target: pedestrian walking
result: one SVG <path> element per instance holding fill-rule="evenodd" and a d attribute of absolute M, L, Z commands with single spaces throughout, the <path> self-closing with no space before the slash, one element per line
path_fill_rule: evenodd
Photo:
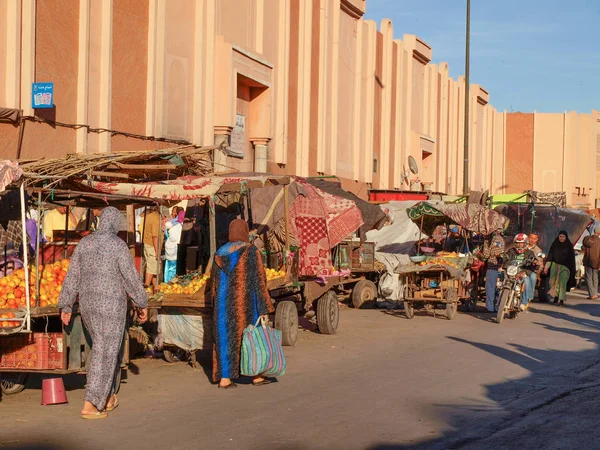
<path fill-rule="evenodd" d="M 594 234 L 583 239 L 583 246 L 585 250 L 584 259 L 584 263 L 587 287 L 589 296 L 588 299 L 592 299 L 594 300 L 599 298 L 598 289 L 598 271 L 600 268 L 600 224 L 594 228 Z"/>
<path fill-rule="evenodd" d="M 485 241 L 482 250 L 482 258 L 486 263 L 487 268 L 486 273 L 485 292 L 486 290 L 486 308 L 488 312 L 495 312 L 496 310 L 495 302 L 496 292 L 496 286 L 498 278 L 498 272 L 502 265 L 502 260 L 501 256 L 505 251 L 505 243 L 502 234 L 502 229 L 497 229 L 489 240 Z"/>
<path fill-rule="evenodd" d="M 97 231 L 83 238 L 74 251 L 62 289 L 59 301 L 62 322 L 66 325 L 70 323 L 74 302 L 79 298 L 79 309 L 84 323 L 92 338 L 91 360 L 88 371 L 86 389 L 81 417 L 85 419 L 98 419 L 107 417 L 107 413 L 118 406 L 118 400 L 115 394 L 117 388 L 116 383 L 120 362 L 118 357 L 123 343 L 127 314 L 127 295 L 131 297 L 138 310 L 141 323 L 147 319 L 147 296 L 130 254 L 127 244 L 117 236 L 120 220 L 120 213 L 115 207 L 107 207 L 102 212 Z"/>
<path fill-rule="evenodd" d="M 229 242 L 220 248 L 215 254 L 211 276 L 211 297 L 213 301 L 213 325 L 214 335 L 213 358 L 213 381 L 219 383 L 219 388 L 226 389 L 233 388 L 237 386 L 232 380 L 240 377 L 240 359 L 243 331 L 249 324 L 255 324 L 260 316 L 265 316 L 275 310 L 267 288 L 266 276 L 260 252 L 250 241 L 248 224 L 244 220 L 234 219 L 229 226 Z M 258 374 L 253 381 L 253 385 L 257 386 L 271 383 L 264 377 Z"/>
<path fill-rule="evenodd" d="M 566 231 L 561 230 L 550 248 L 544 270 L 544 274 L 550 274 L 550 288 L 549 292 L 550 296 L 554 297 L 554 303 L 560 303 L 562 306 L 566 300 L 566 293 L 571 287 L 575 286 L 575 255 L 573 245 L 569 239 Z"/>

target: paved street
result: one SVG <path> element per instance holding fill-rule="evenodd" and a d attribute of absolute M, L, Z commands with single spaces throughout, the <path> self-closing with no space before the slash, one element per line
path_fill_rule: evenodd
<path fill-rule="evenodd" d="M 204 371 L 156 360 L 137 359 L 120 391 L 121 406 L 104 421 L 88 422 L 78 419 L 83 393 L 81 377 L 68 380 L 69 405 L 40 407 L 39 380 L 21 394 L 4 397 L 0 405 L 0 448 L 25 448 L 25 444 L 40 443 L 40 448 L 69 449 L 140 448 L 151 449 L 386 449 L 418 446 L 424 448 L 518 448 L 526 445 L 544 448 L 589 448 L 598 411 L 590 402 L 596 394 L 600 306 L 575 293 L 564 308 L 536 303 L 528 313 L 498 325 L 487 320 L 489 315 L 460 313 L 454 321 L 422 314 L 408 321 L 401 312 L 343 310 L 338 335 L 324 336 L 303 330 L 296 348 L 287 348 L 288 372 L 277 384 L 261 387 L 242 385 L 233 391 L 220 391 L 210 384 Z M 585 413 L 588 421 L 576 419 L 579 408 Z"/>

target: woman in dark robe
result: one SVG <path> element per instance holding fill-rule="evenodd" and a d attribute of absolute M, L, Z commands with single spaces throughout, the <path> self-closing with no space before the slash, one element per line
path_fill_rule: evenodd
<path fill-rule="evenodd" d="M 213 381 L 219 383 L 219 388 L 227 389 L 238 386 L 230 380 L 240 378 L 240 359 L 243 331 L 249 324 L 255 324 L 260 316 L 265 316 L 275 310 L 267 288 L 266 276 L 260 252 L 250 241 L 248 224 L 243 220 L 235 218 L 229 226 L 229 242 L 216 251 L 211 276 L 211 296 L 213 300 L 213 325 L 214 335 L 213 358 Z M 263 385 L 271 382 L 260 375 L 253 379 L 253 385 Z"/>
<path fill-rule="evenodd" d="M 549 294 L 554 297 L 554 304 L 559 302 L 562 306 L 566 300 L 566 293 L 569 288 L 575 286 L 575 255 L 573 245 L 569 239 L 566 231 L 561 230 L 550 248 L 546 261 L 544 271 L 544 275 L 549 273 L 550 287 Z"/>
<path fill-rule="evenodd" d="M 107 207 L 102 211 L 97 231 L 81 240 L 73 253 L 58 303 L 64 325 L 69 325 L 74 303 L 79 297 L 79 309 L 84 323 L 92 338 L 91 360 L 89 365 L 83 409 L 80 416 L 85 419 L 96 419 L 105 418 L 107 413 L 118 406 L 118 400 L 115 394 L 117 377 L 120 366 L 118 358 L 123 341 L 127 314 L 127 294 L 131 297 L 136 307 L 140 308 L 139 318 L 142 323 L 147 319 L 147 306 L 148 298 L 126 243 L 117 236 L 120 220 L 120 213 L 115 207 Z"/>

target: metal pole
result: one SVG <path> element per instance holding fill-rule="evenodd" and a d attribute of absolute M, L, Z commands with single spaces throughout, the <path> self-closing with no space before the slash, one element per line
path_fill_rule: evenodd
<path fill-rule="evenodd" d="M 284 189 L 284 207 L 285 213 L 284 211 L 285 223 L 285 247 L 286 255 L 290 250 L 290 227 L 289 206 L 290 208 L 289 199 L 289 185 L 285 185 L 283 189 Z"/>
<path fill-rule="evenodd" d="M 70 205 L 67 205 L 66 208 L 65 230 L 64 245 L 64 252 L 63 259 L 67 259 L 68 255 L 68 242 L 69 222 L 69 217 L 71 212 L 70 207 Z"/>
<path fill-rule="evenodd" d="M 158 209 L 159 219 L 159 226 L 158 247 L 157 260 L 158 268 L 156 277 L 155 282 L 155 292 L 159 291 L 158 290 L 158 285 L 162 282 L 159 280 L 163 279 L 163 273 L 164 271 L 161 256 L 163 245 L 164 240 L 165 230 L 163 223 L 162 207 L 159 205 Z"/>
<path fill-rule="evenodd" d="M 469 73 L 470 67 L 470 0 L 467 0 L 466 19 L 466 37 L 465 70 L 465 93 L 464 140 L 464 157 L 463 180 L 463 195 L 469 195 L 469 109 L 470 97 L 469 93 L 470 87 Z"/>
<path fill-rule="evenodd" d="M 29 250 L 27 242 L 26 219 L 26 208 L 24 187 L 25 183 L 23 182 L 20 187 L 21 218 L 22 223 L 23 255 L 23 263 L 25 272 L 26 306 L 26 330 L 30 331 L 31 327 L 30 304 L 30 294 L 29 271 L 29 264 L 28 252 Z"/>
<path fill-rule="evenodd" d="M 38 219 L 36 229 L 37 236 L 36 237 L 36 253 L 35 257 L 36 279 L 36 307 L 38 307 L 40 302 L 40 275 L 39 271 L 40 259 L 41 242 L 40 236 L 42 232 L 42 207 L 41 192 L 38 192 Z"/>

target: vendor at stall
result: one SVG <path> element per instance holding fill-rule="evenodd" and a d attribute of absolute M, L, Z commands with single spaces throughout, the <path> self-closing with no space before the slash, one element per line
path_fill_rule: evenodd
<path fill-rule="evenodd" d="M 145 275 L 145 286 L 147 287 L 151 286 L 158 273 L 159 263 L 159 241 L 161 216 L 156 208 L 152 208 L 151 210 L 147 211 L 144 217 L 142 225 L 143 233 L 144 258 L 146 274 Z"/>
<path fill-rule="evenodd" d="M 472 247 L 472 243 L 467 240 L 464 234 L 461 230 L 458 225 L 454 225 L 449 228 L 449 232 L 444 244 L 443 249 L 445 252 L 456 253 L 468 253 L 470 248 Z"/>
<path fill-rule="evenodd" d="M 43 219 L 43 234 L 47 241 L 52 242 L 53 240 L 54 231 L 65 231 L 67 207 L 61 206 L 44 214 Z M 69 211 L 68 230 L 71 231 L 75 230 L 79 222 L 79 221 L 73 213 L 72 211 Z"/>

